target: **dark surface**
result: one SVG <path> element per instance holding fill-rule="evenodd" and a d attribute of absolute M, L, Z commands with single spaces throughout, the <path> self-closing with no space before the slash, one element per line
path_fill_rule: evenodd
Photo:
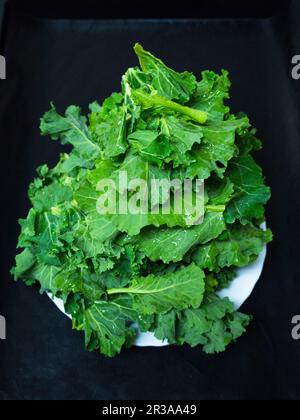
<path fill-rule="evenodd" d="M 3 36 L 7 61 L 7 80 L 0 83 L 1 171 L 1 252 L 0 313 L 7 317 L 7 341 L 0 341 L 0 399 L 300 399 L 300 342 L 291 339 L 291 318 L 300 313 L 299 236 L 300 141 L 300 81 L 291 79 L 291 57 L 300 53 L 300 15 L 299 2 L 294 0 L 292 8 L 271 19 L 166 21 L 52 20 L 32 17 L 12 9 L 7 13 Z M 70 104 L 80 104 L 85 111 L 89 102 L 103 99 L 113 91 L 118 90 L 121 76 L 128 67 L 137 64 L 131 47 L 138 41 L 179 70 L 190 69 L 198 75 L 201 69 L 230 69 L 232 84 L 231 104 L 234 111 L 242 110 L 248 113 L 264 142 L 264 149 L 256 156 L 263 167 L 273 194 L 267 213 L 268 225 L 274 230 L 275 240 L 268 248 L 268 256 L 262 277 L 250 299 L 243 306 L 243 311 L 254 314 L 255 318 L 246 335 L 221 355 L 205 356 L 199 348 L 134 348 L 111 360 L 85 351 L 82 335 L 71 330 L 70 323 L 45 296 L 39 296 L 37 289 L 14 283 L 8 272 L 13 263 L 18 232 L 17 218 L 25 216 L 29 208 L 27 188 L 35 173 L 35 168 L 45 162 L 53 166 L 62 148 L 59 144 L 39 137 L 39 118 L 49 107 L 49 101 L 54 100 L 60 111 Z"/>
<path fill-rule="evenodd" d="M 176 4 L 172 1 L 166 0 L 162 1 L 158 0 L 152 0 L 144 3 L 139 0 L 130 0 L 130 2 L 122 0 L 111 0 L 105 3 L 98 0 L 51 0 L 51 2 L 36 0 L 10 0 L 24 11 L 39 16 L 56 17 L 75 17 L 82 18 L 87 17 L 114 18 L 139 18 L 143 17 L 152 18 L 160 18 L 164 17 L 169 18 L 232 17 L 269 17 L 286 7 L 290 0 L 286 0 L 283 2 L 279 0 L 268 1 L 254 0 L 249 1 L 229 0 L 212 0 L 191 1 L 185 4 Z"/>

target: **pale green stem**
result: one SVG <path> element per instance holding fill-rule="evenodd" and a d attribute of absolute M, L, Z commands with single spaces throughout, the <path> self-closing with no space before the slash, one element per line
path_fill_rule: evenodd
<path fill-rule="evenodd" d="M 187 116 L 193 120 L 201 124 L 206 123 L 208 116 L 207 112 L 202 111 L 185 106 L 182 105 L 170 100 L 156 94 L 152 95 L 145 93 L 141 91 L 132 92 L 133 97 L 137 102 L 146 107 L 157 106 L 165 107 Z"/>
<path fill-rule="evenodd" d="M 205 210 L 209 212 L 224 212 L 226 208 L 224 205 L 207 205 L 206 207 L 205 205 Z"/>

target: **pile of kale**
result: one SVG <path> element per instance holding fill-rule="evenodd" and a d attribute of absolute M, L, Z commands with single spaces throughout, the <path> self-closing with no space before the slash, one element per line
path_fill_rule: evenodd
<path fill-rule="evenodd" d="M 41 134 L 74 146 L 70 154 L 62 153 L 56 166 L 50 170 L 46 164 L 37 169 L 38 177 L 30 184 L 29 195 L 32 205 L 26 219 L 20 220 L 21 230 L 18 246 L 24 250 L 16 257 L 16 265 L 12 271 L 16 279 L 21 279 L 28 285 L 39 284 L 42 292 L 46 291 L 64 300 L 66 312 L 72 316 L 73 328 L 85 332 L 86 347 L 112 357 L 119 353 L 123 346 L 131 347 L 139 331 L 152 331 L 158 339 L 166 339 L 170 344 L 195 346 L 201 345 L 206 353 L 223 352 L 228 344 L 242 335 L 250 320 L 249 316 L 236 312 L 230 300 L 218 298 L 217 291 L 228 286 L 236 275 L 236 269 L 254 261 L 272 237 L 271 232 L 260 229 L 264 216 L 264 206 L 270 196 L 270 190 L 264 183 L 262 171 L 252 156 L 253 151 L 260 149 L 261 145 L 245 114 L 233 115 L 223 101 L 229 98 L 230 82 L 226 70 L 219 75 L 205 70 L 199 82 L 191 72 L 177 73 L 137 44 L 135 50 L 141 66 L 129 69 L 123 77 L 121 93 L 114 93 L 100 105 L 96 102 L 90 105 L 90 113 L 87 118 L 81 115 L 79 106 L 70 106 L 63 115 L 58 114 L 54 106 L 41 119 Z M 98 192 L 97 185 L 100 179 L 116 179 L 121 171 L 126 171 L 130 179 L 140 178 L 150 183 L 152 179 L 201 179 L 205 181 L 204 219 L 201 224 L 190 225 L 188 214 L 101 214 L 97 209 Z M 166 198 L 161 193 L 158 205 L 162 205 Z"/>

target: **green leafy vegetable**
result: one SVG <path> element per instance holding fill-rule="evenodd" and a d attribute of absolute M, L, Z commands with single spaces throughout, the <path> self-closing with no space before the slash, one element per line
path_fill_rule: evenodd
<path fill-rule="evenodd" d="M 144 50 L 140 44 L 136 44 L 134 49 L 138 57 L 142 69 L 145 74 L 150 76 L 151 80 L 149 84 L 153 88 L 158 91 L 159 94 L 167 98 L 178 100 L 183 103 L 188 101 L 195 90 L 197 85 L 195 76 L 191 73 L 188 72 L 178 73 L 166 66 L 161 60 L 156 58 L 150 53 Z"/>
<path fill-rule="evenodd" d="M 140 313 L 149 315 L 166 312 L 173 308 L 180 309 L 184 309 L 188 307 L 199 307 L 203 298 L 204 288 L 204 273 L 196 265 L 192 264 L 186 268 L 179 269 L 178 271 L 161 276 L 150 275 L 145 278 L 136 278 L 131 282 L 127 288 L 109 289 L 107 292 L 109 296 L 115 294 L 128 294 L 133 296 L 133 308 Z"/>
<path fill-rule="evenodd" d="M 205 352 L 209 354 L 223 352 L 230 343 L 240 337 L 245 331 L 245 327 L 249 324 L 250 320 L 248 316 L 235 312 L 233 304 L 227 298 L 223 300 L 214 295 L 209 295 L 200 307 L 195 309 L 187 309 L 180 312 L 173 310 L 164 315 L 157 315 L 154 324 L 154 332 L 156 337 L 160 339 L 167 339 L 170 343 L 182 345 L 186 343 L 193 347 L 198 345 L 202 345 Z"/>
<path fill-rule="evenodd" d="M 212 241 L 207 244 L 199 246 L 193 255 L 193 259 L 199 267 L 218 272 L 219 268 L 230 267 L 241 267 L 247 265 L 254 260 L 263 249 L 264 244 L 271 241 L 272 237 L 270 230 L 264 231 L 258 228 L 248 225 L 244 227 L 242 225 L 234 224 L 232 228 L 229 226 L 225 236 Z"/>
<path fill-rule="evenodd" d="M 264 207 L 270 197 L 270 189 L 266 186 L 262 171 L 251 154 L 261 148 L 261 143 L 245 114 L 233 115 L 225 102 L 229 97 L 230 82 L 226 70 L 219 75 L 211 71 L 204 71 L 199 82 L 191 72 L 173 70 L 137 43 L 135 49 L 141 67 L 129 68 L 122 78 L 121 92 L 114 93 L 101 104 L 91 103 L 88 117 L 83 116 L 79 107 L 71 105 L 62 116 L 52 103 L 50 110 L 41 119 L 41 133 L 72 147 L 70 153 L 62 153 L 55 167 L 41 166 L 37 169 L 37 178 L 30 184 L 29 195 L 32 206 L 25 219 L 20 220 L 21 231 L 18 243 L 19 252 L 12 273 L 16 279 L 21 279 L 28 285 L 37 285 L 41 292 L 47 292 L 63 300 L 66 312 L 72 316 L 73 328 L 84 332 L 87 350 L 97 350 L 109 357 L 117 355 L 123 347 L 131 347 L 140 331 L 153 332 L 157 338 L 175 345 L 202 346 L 206 353 L 219 353 L 244 333 L 251 317 L 235 311 L 233 303 L 217 296 L 217 290 L 228 287 L 236 275 L 236 270 L 255 260 L 272 237 L 271 230 L 262 230 L 260 226 L 264 219 Z M 178 183 L 190 180 L 190 206 L 186 195 L 180 197 Z M 205 180 L 204 197 L 194 206 L 201 180 Z M 136 211 L 124 211 L 124 202 L 131 205 Z M 151 189 L 151 195 L 146 195 L 143 186 Z M 182 206 L 179 212 L 176 206 L 175 197 Z M 122 183 L 124 172 L 128 182 Z M 114 199 L 107 192 L 114 192 Z"/>

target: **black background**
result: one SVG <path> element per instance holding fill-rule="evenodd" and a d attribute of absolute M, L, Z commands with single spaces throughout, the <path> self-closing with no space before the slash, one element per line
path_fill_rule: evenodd
<path fill-rule="evenodd" d="M 105 10 L 96 1 L 72 2 L 72 8 L 66 2 L 53 0 L 48 8 L 46 2 L 11 2 L 5 13 L 0 47 L 7 60 L 7 80 L 0 81 L 1 199 L 1 243 L 0 314 L 7 318 L 7 341 L 0 341 L 0 399 L 252 399 L 300 399 L 300 342 L 291 339 L 292 317 L 300 312 L 299 241 L 300 134 L 300 82 L 291 78 L 291 58 L 300 52 L 300 1 L 282 2 L 280 7 L 256 1 L 246 2 L 216 1 L 204 2 L 196 8 L 190 4 L 184 10 L 179 6 L 161 8 L 158 2 L 148 2 L 152 7 L 134 3 L 110 1 L 110 8 Z M 13 263 L 18 232 L 17 218 L 25 216 L 29 208 L 27 188 L 35 173 L 35 168 L 42 163 L 54 164 L 62 148 L 59 144 L 39 136 L 39 118 L 49 107 L 49 102 L 53 99 L 61 111 L 69 104 L 80 104 L 86 112 L 88 103 L 95 99 L 102 100 L 113 91 L 119 90 L 120 77 L 128 67 L 138 63 L 131 48 L 136 41 L 166 60 L 170 66 L 180 70 L 189 69 L 197 74 L 203 69 L 209 68 L 218 71 L 222 68 L 230 70 L 232 82 L 231 103 L 233 111 L 247 111 L 264 142 L 264 148 L 256 157 L 263 167 L 273 194 L 267 210 L 267 222 L 274 232 L 274 242 L 268 247 L 268 255 L 263 274 L 255 290 L 242 309 L 255 317 L 246 335 L 221 355 L 205 356 L 199 348 L 180 347 L 150 348 L 131 348 L 113 360 L 84 351 L 83 335 L 71 330 L 70 323 L 45 296 L 39 296 L 37 289 L 25 287 L 22 283 L 14 283 L 8 272 Z M 145 15 L 153 19 L 145 21 Z"/>

